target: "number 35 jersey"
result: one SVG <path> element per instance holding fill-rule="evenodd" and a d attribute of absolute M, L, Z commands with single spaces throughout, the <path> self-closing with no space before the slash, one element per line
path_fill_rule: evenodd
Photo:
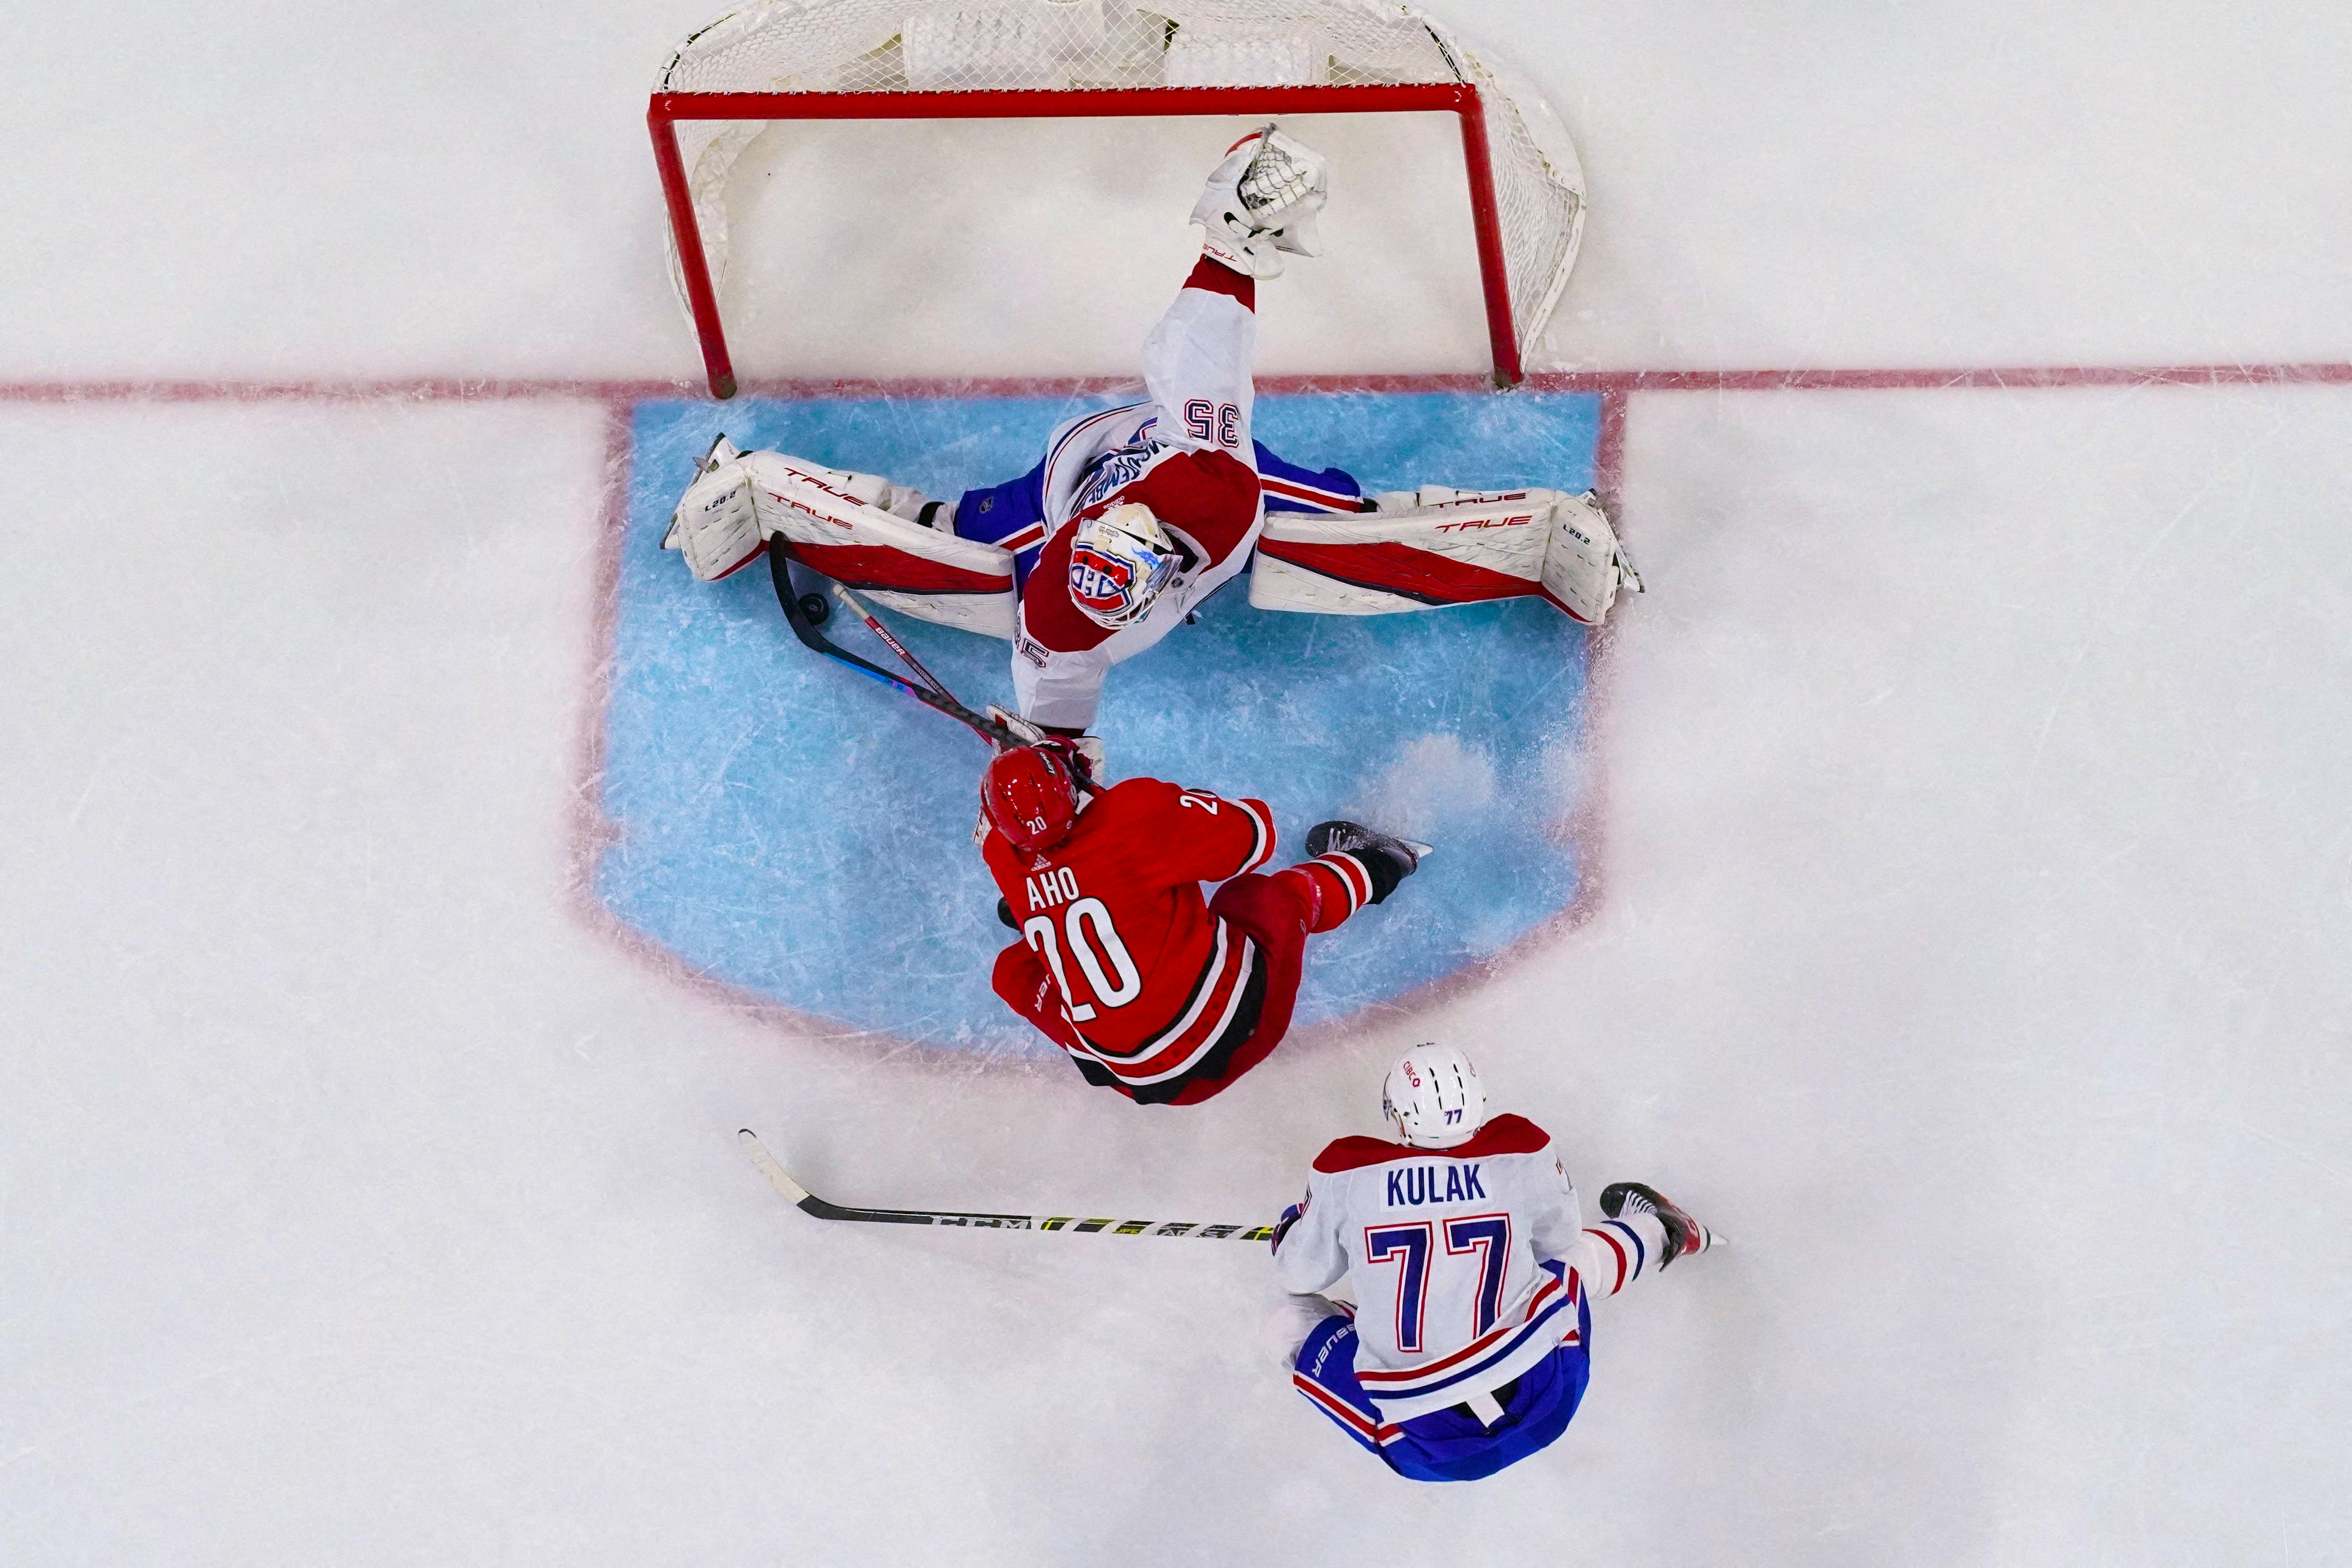
<path fill-rule="evenodd" d="M 1471 1141 L 1449 1150 L 1428 1150 L 1362 1136 L 1335 1140 L 1314 1162 L 1302 1214 L 1277 1245 L 1276 1279 L 1297 1294 L 1325 1291 L 1345 1276 L 1358 1301 L 1354 1374 L 1386 1422 L 1400 1422 L 1489 1393 L 1520 1375 L 1579 1333 L 1578 1276 L 1545 1261 L 1564 1257 L 1580 1240 L 1582 1218 L 1577 1195 L 1544 1131 L 1519 1115 L 1494 1117 Z"/>
<path fill-rule="evenodd" d="M 1239 1009 L 1254 961 L 1253 944 L 1242 931 L 1209 911 L 1200 883 L 1223 880 L 1263 865 L 1276 847 L 1271 813 L 1261 801 L 1228 799 L 1150 778 L 1122 780 L 1085 803 L 1069 834 L 1042 857 L 1024 857 L 992 828 L 982 843 L 985 860 L 1023 932 L 1023 942 L 1000 957 L 996 973 L 1000 994 L 1012 975 L 1036 975 L 1035 964 L 1022 960 L 1024 950 L 1042 963 L 1059 995 L 1060 1045 L 1129 1086 L 1146 1086 L 1181 1076 L 1212 1048 Z M 1020 997 L 1004 998 L 1026 1015 Z"/>

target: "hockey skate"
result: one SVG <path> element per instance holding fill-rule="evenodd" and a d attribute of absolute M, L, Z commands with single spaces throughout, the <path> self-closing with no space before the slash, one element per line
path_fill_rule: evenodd
<path fill-rule="evenodd" d="M 1601 1193 L 1599 1203 L 1605 1216 L 1615 1219 L 1626 1212 L 1653 1215 L 1664 1228 L 1668 1246 L 1658 1266 L 1663 1269 L 1679 1258 L 1701 1252 L 1717 1244 L 1718 1238 L 1703 1225 L 1645 1184 L 1624 1182 L 1609 1184 Z"/>
<path fill-rule="evenodd" d="M 1310 858 L 1337 853 L 1375 858 L 1392 874 L 1383 879 L 1375 874 L 1375 892 L 1370 902 L 1380 904 L 1396 884 L 1417 869 L 1421 858 L 1432 852 L 1432 846 L 1377 832 L 1360 824 L 1342 820 L 1322 822 L 1308 829 L 1305 846 Z"/>

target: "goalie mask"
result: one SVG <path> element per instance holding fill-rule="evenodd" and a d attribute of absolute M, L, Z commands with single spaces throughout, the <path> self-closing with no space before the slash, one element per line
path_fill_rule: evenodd
<path fill-rule="evenodd" d="M 1079 523 L 1074 534 L 1068 569 L 1070 596 L 1078 609 L 1097 624 L 1115 629 L 1139 622 L 1174 579 L 1179 561 L 1179 548 L 1148 506 L 1126 501 Z"/>
<path fill-rule="evenodd" d="M 1403 1055 L 1390 1071 L 1383 1090 L 1383 1112 L 1411 1146 L 1439 1149 L 1458 1146 L 1474 1137 L 1487 1118 L 1487 1098 L 1476 1069 L 1459 1049 L 1432 1042 L 1417 1046 Z"/>
<path fill-rule="evenodd" d="M 1055 747 L 1023 745 L 999 752 L 989 763 L 981 784 L 982 808 L 991 825 L 1017 849 L 1026 854 L 1042 854 L 1066 836 L 1078 812 L 1077 784 L 1069 761 Z"/>

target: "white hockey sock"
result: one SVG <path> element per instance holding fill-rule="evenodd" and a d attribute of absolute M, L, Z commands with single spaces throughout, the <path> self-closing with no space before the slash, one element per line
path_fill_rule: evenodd
<path fill-rule="evenodd" d="M 1668 1244 L 1663 1224 L 1654 1214 L 1630 1213 L 1586 1229 L 1566 1260 L 1578 1273 L 1589 1296 L 1607 1298 L 1660 1267 Z"/>

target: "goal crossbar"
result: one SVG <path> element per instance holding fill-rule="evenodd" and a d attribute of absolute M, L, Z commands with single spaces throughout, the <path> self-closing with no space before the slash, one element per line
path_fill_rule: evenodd
<path fill-rule="evenodd" d="M 1477 84 L 1455 81 L 1358 85 L 1262 85 L 1031 89 L 1015 89 L 886 91 L 675 91 L 652 94 L 647 120 L 686 298 L 701 347 L 711 393 L 721 400 L 734 395 L 737 383 L 677 131 L 679 121 L 1103 118 L 1440 111 L 1458 117 L 1496 384 L 1504 387 L 1519 382 L 1523 373 L 1512 308 L 1486 115 Z"/>

